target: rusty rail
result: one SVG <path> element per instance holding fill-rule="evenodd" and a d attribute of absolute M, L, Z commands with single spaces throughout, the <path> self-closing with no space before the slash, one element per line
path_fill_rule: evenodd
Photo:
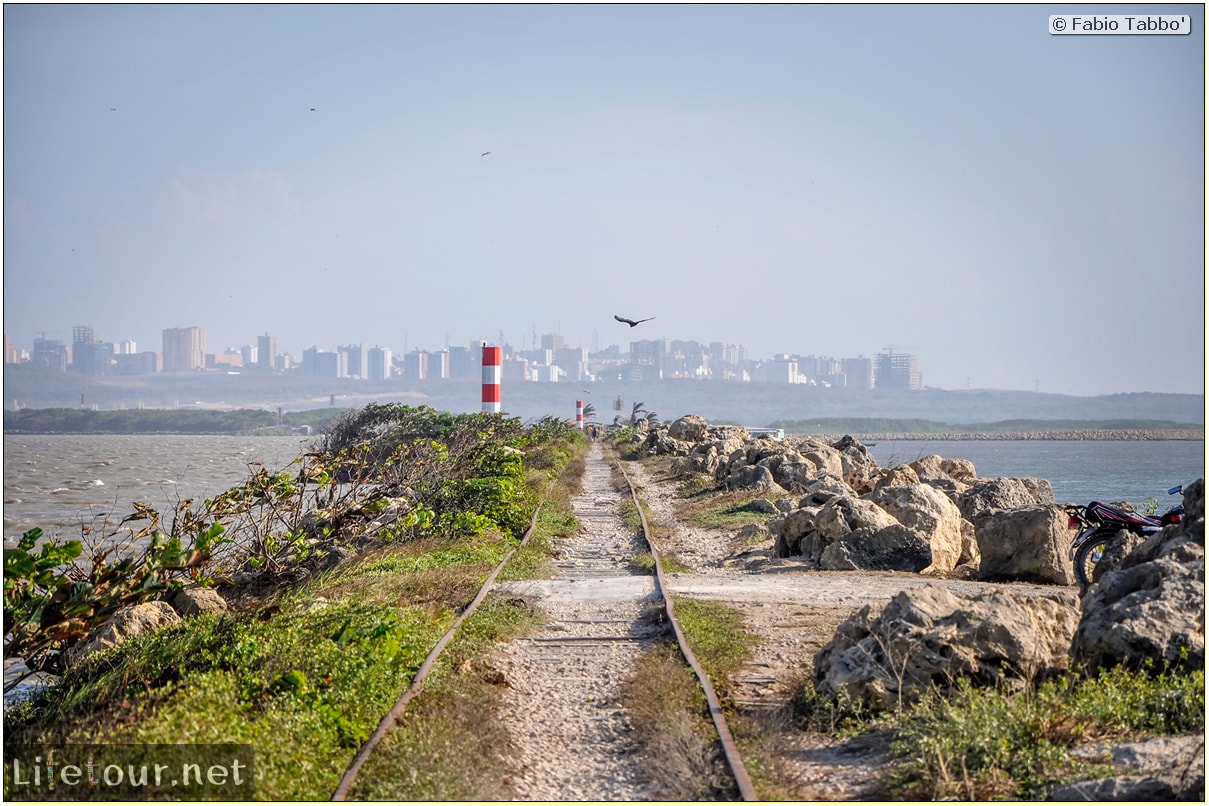
<path fill-rule="evenodd" d="M 682 654 L 694 672 L 706 697 L 711 717 L 719 737 L 725 759 L 735 779 L 742 799 L 749 802 L 759 799 L 725 718 L 725 714 L 708 676 L 698 662 L 676 617 L 672 598 L 667 592 L 660 555 L 651 534 L 647 520 L 633 483 L 618 462 L 617 468 L 625 479 L 641 521 L 642 530 L 655 562 L 657 591 L 664 601 L 667 615 L 677 639 Z"/>

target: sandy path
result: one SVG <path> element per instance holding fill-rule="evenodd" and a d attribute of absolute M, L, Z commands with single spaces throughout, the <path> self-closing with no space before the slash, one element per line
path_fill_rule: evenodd
<path fill-rule="evenodd" d="M 618 684 L 663 631 L 651 618 L 654 588 L 650 576 L 638 576 L 628 563 L 645 545 L 621 521 L 619 506 L 623 496 L 612 489 L 610 467 L 602 460 L 600 447 L 594 444 L 585 471 L 582 494 L 573 500 L 574 512 L 582 527 L 577 534 L 555 547 L 558 575 L 551 581 L 500 585 L 510 592 L 533 597 L 549 617 L 541 631 L 498 648 L 491 661 L 509 683 L 500 714 L 511 734 L 515 764 L 511 782 L 517 799 L 529 801 L 562 800 L 619 801 L 650 800 L 655 796 L 644 774 L 624 711 L 617 704 Z"/>

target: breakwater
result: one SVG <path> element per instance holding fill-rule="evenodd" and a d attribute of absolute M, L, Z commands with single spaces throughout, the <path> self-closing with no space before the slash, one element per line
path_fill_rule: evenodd
<path fill-rule="evenodd" d="M 1086 429 L 1034 432 L 956 432 L 934 433 L 852 433 L 853 437 L 863 442 L 890 441 L 1030 441 L 1038 440 L 1053 441 L 1204 441 L 1204 428 L 1194 429 Z M 844 434 L 809 434 L 830 441 L 839 440 Z"/>

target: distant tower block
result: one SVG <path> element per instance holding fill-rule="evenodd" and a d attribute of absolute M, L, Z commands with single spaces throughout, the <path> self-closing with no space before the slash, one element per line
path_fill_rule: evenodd
<path fill-rule="evenodd" d="M 498 346 L 489 346 L 483 342 L 482 349 L 482 413 L 501 413 L 501 401 L 500 388 L 502 369 L 502 348 Z"/>
<path fill-rule="evenodd" d="M 584 405 L 582 400 L 576 400 L 576 426 L 582 431 L 584 427 Z"/>

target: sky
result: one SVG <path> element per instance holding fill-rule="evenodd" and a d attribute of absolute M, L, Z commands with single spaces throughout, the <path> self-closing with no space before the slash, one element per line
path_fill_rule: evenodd
<path fill-rule="evenodd" d="M 1205 51 L 1203 6 L 893 5 L 4 5 L 3 16 L 4 331 L 21 348 L 41 337 L 71 341 L 74 326 L 91 325 L 100 339 L 159 351 L 165 327 L 205 327 L 209 353 L 253 343 L 268 332 L 286 353 L 358 343 L 406 351 L 485 342 L 529 350 L 545 333 L 590 350 L 658 337 L 741 345 L 753 359 L 788 353 L 846 358 L 892 351 L 915 355 L 928 387 L 1023 389 L 1083 396 L 1139 391 L 1205 393 Z M 1088 14 L 1174 13 L 1192 16 L 1192 34 L 1176 36 L 1054 36 L 1047 16 L 1073 10 Z M 611 316 L 656 318 L 631 330 Z"/>

